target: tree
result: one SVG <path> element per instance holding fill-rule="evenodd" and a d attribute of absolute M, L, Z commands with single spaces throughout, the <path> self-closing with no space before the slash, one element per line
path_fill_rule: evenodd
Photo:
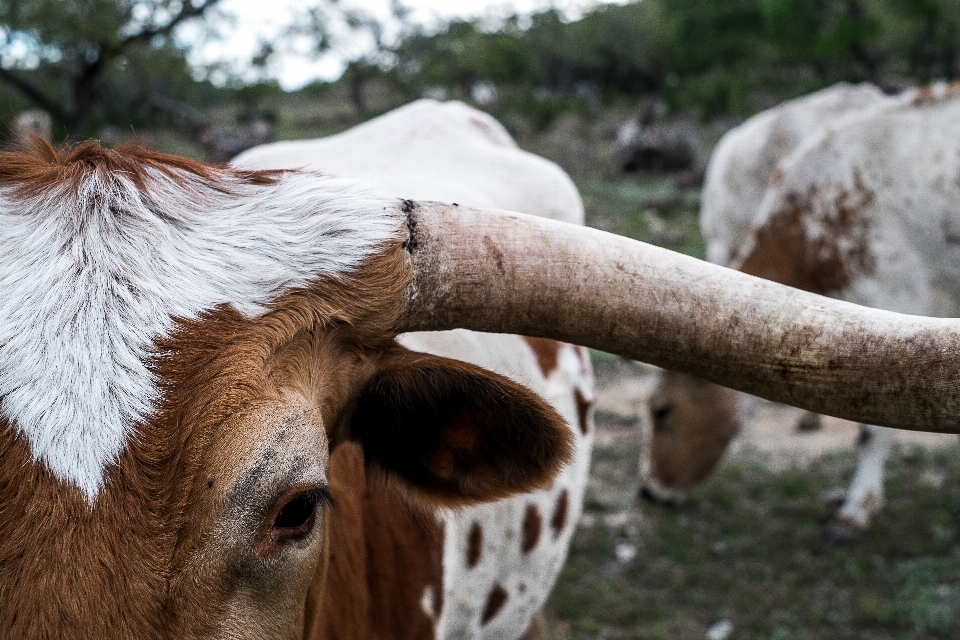
<path fill-rule="evenodd" d="M 303 15 L 288 30 L 287 35 L 295 39 L 306 39 L 309 43 L 309 52 L 315 56 L 335 54 L 345 62 L 343 80 L 347 82 L 349 95 L 359 120 L 367 119 L 368 111 L 365 92 L 366 83 L 395 65 L 397 57 L 396 42 L 404 39 L 413 28 L 409 20 L 410 10 L 399 0 L 390 0 L 391 17 L 398 33 L 394 38 L 388 35 L 388 26 L 371 12 L 347 1 L 337 0 L 321 0 L 315 4 L 304 9 Z"/>
<path fill-rule="evenodd" d="M 0 0 L 0 81 L 18 92 L 34 105 L 48 112 L 68 134 L 85 135 L 100 124 L 127 125 L 150 109 L 151 96 L 159 96 L 168 99 L 187 97 L 193 81 L 184 49 L 173 40 L 174 31 L 183 24 L 204 19 L 221 0 Z"/>

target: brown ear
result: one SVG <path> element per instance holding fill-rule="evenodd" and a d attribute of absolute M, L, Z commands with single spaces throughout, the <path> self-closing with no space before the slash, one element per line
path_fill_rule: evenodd
<path fill-rule="evenodd" d="M 572 455 L 572 436 L 562 417 L 535 393 L 508 379 L 465 362 L 398 349 L 384 360 L 379 372 L 363 387 L 349 425 L 349 438 L 362 443 L 368 468 L 385 472 L 388 477 L 400 480 L 414 498 L 438 505 L 459 506 L 497 499 L 545 486 Z"/>

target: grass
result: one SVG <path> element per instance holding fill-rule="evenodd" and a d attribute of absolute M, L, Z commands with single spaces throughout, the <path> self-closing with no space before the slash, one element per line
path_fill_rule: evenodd
<path fill-rule="evenodd" d="M 673 178 L 655 175 L 622 178 L 589 178 L 577 180 L 577 185 L 583 198 L 587 214 L 587 224 L 593 227 L 667 248 L 700 258 L 704 258 L 704 243 L 698 223 L 698 212 L 700 204 L 700 194 L 698 189 L 684 189 Z"/>
<path fill-rule="evenodd" d="M 716 476 L 679 507 L 639 506 L 634 498 L 637 485 L 634 475 L 639 448 L 634 430 L 619 425 L 611 443 L 597 447 L 585 515 L 547 610 L 553 640 L 609 638 L 700 640 L 720 620 L 732 622 L 734 639 L 818 639 L 822 640 L 960 638 L 960 485 L 959 448 L 898 450 L 888 465 L 888 506 L 861 541 L 843 546 L 828 542 L 821 534 L 832 508 L 817 499 L 823 491 L 848 484 L 856 460 L 850 455 L 830 454 L 808 467 L 774 474 L 761 461 L 742 458 L 728 461 Z M 637 553 L 630 561 L 617 560 L 618 546 Z"/>

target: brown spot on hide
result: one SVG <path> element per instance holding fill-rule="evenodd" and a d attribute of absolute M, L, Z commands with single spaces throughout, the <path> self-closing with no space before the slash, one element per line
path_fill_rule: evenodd
<path fill-rule="evenodd" d="M 563 489 L 558 496 L 553 515 L 551 519 L 551 526 L 555 540 L 560 535 L 567 522 L 569 506 L 569 495 L 567 489 Z"/>
<path fill-rule="evenodd" d="M 482 527 L 478 522 L 474 522 L 471 527 L 468 535 L 467 556 L 466 560 L 468 569 L 475 568 L 479 563 L 482 557 L 483 537 Z"/>
<path fill-rule="evenodd" d="M 863 509 L 869 514 L 876 514 L 880 509 L 882 505 L 882 502 L 879 496 L 873 491 L 868 491 L 863 500 Z"/>
<path fill-rule="evenodd" d="M 542 527 L 542 518 L 536 505 L 531 504 L 527 506 L 523 523 L 522 551 L 526 554 L 531 552 L 536 546 L 540 538 Z"/>
<path fill-rule="evenodd" d="M 535 354 L 539 368 L 545 379 L 549 377 L 557 368 L 559 363 L 559 356 L 560 352 L 564 346 L 564 343 L 549 339 L 530 337 L 523 337 L 524 340 Z"/>
<path fill-rule="evenodd" d="M 491 621 L 502 609 L 508 600 L 508 594 L 504 588 L 499 585 L 495 585 L 489 594 L 481 618 L 481 624 L 485 625 Z"/>
<path fill-rule="evenodd" d="M 799 432 L 809 433 L 810 432 L 820 431 L 823 427 L 821 415 L 810 411 L 805 411 L 797 422 L 796 430 Z"/>
<path fill-rule="evenodd" d="M 937 91 L 937 85 L 927 85 L 917 89 L 911 101 L 911 106 L 919 107 L 932 105 L 955 97 L 960 96 L 960 81 L 953 81 L 945 87 L 943 91 Z"/>
<path fill-rule="evenodd" d="M 493 129 L 490 124 L 477 117 L 469 117 L 469 123 L 489 140 L 496 142 L 498 142 L 498 140 Z"/>
<path fill-rule="evenodd" d="M 926 105 L 933 101 L 935 95 L 931 86 L 927 85 L 917 89 L 911 101 L 911 105 L 915 107 Z"/>
<path fill-rule="evenodd" d="M 863 213 L 874 202 L 875 194 L 866 186 L 858 173 L 854 177 L 855 189 L 830 198 L 823 196 L 814 185 L 805 193 L 787 193 L 783 207 L 762 224 L 753 229 L 748 251 L 735 266 L 740 271 L 800 289 L 823 295 L 836 294 L 846 289 L 855 278 L 874 272 L 875 262 L 869 248 L 868 225 Z"/>
<path fill-rule="evenodd" d="M 769 182 L 770 186 L 776 187 L 780 185 L 783 181 L 784 177 L 784 173 L 781 167 L 777 166 L 771 175 Z"/>
<path fill-rule="evenodd" d="M 590 428 L 591 409 L 594 403 L 593 399 L 586 396 L 581 389 L 577 388 L 575 391 L 575 397 L 578 410 L 578 418 L 580 430 L 583 435 L 588 435 Z"/>

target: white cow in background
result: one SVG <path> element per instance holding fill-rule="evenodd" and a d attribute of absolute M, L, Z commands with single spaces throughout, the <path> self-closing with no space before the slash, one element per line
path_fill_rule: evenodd
<path fill-rule="evenodd" d="M 773 148 L 737 129 L 724 139 L 713 158 L 704 197 L 703 222 L 713 260 L 728 260 L 733 268 L 798 288 L 873 307 L 919 315 L 954 317 L 960 313 L 960 104 L 958 87 L 940 84 L 892 98 L 874 97 L 865 108 L 830 122 L 806 138 L 784 159 L 769 166 L 771 178 L 760 203 L 750 180 L 738 185 L 730 166 L 734 158 L 749 157 L 748 149 Z M 646 495 L 670 499 L 708 477 L 732 437 L 744 410 L 737 393 L 672 372 L 664 377 L 649 399 L 652 418 L 641 473 Z M 864 530 L 883 503 L 883 465 L 889 453 L 894 431 L 864 424 L 856 475 L 828 533 L 839 538 L 851 538 Z M 771 137 L 774 127 L 756 125 L 778 121 L 776 114 L 762 114 L 753 123 Z M 740 215 L 732 201 L 737 192 L 747 199 Z M 840 87 L 839 95 L 857 88 Z M 785 105 L 794 110 L 802 101 Z M 814 105 L 824 96 L 813 94 Z"/>
<path fill-rule="evenodd" d="M 779 163 L 809 136 L 825 126 L 831 126 L 849 115 L 894 101 L 873 85 L 841 83 L 812 94 L 786 102 L 752 117 L 723 136 L 712 153 L 707 167 L 700 214 L 700 222 L 707 245 L 707 259 L 715 264 L 728 265 L 735 258 L 750 230 L 770 181 Z"/>

